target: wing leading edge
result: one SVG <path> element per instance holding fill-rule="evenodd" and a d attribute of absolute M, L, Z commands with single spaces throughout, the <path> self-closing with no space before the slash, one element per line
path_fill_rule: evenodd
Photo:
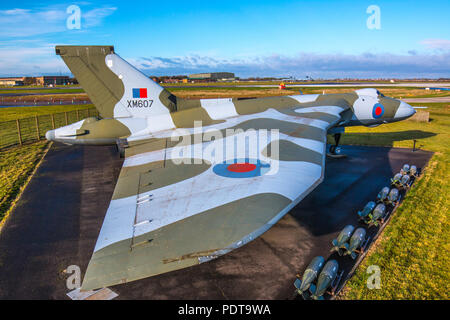
<path fill-rule="evenodd" d="M 341 120 L 341 113 L 349 108 L 342 106 L 319 106 L 278 110 L 270 109 L 260 113 L 232 117 L 223 123 L 203 128 L 223 131 L 230 128 L 246 130 L 215 140 L 191 144 L 185 150 L 192 150 L 191 157 L 186 157 L 186 153 L 180 153 L 168 134 L 161 134 L 158 138 L 130 144 L 118 181 L 82 285 L 82 290 L 90 290 L 132 281 L 191 266 L 211 260 L 251 241 L 269 229 L 322 181 L 324 173 L 326 141 L 326 131 Z M 225 162 L 218 162 L 204 151 L 215 147 L 228 145 L 246 133 L 253 128 L 257 133 L 273 129 L 279 130 L 278 134 L 268 135 L 264 143 L 258 142 L 258 154 L 254 157 L 224 156 Z M 248 174 L 240 167 L 230 171 L 230 165 L 239 166 L 243 158 L 252 172 Z M 256 136 L 246 137 L 248 144 Z M 276 149 L 280 151 L 276 158 L 272 151 Z M 188 130 L 187 135 L 196 133 Z"/>

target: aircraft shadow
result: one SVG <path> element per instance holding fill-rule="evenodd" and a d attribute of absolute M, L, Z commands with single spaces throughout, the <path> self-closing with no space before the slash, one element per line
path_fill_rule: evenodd
<path fill-rule="evenodd" d="M 420 168 L 425 166 L 432 154 L 431 152 L 399 148 L 383 147 L 342 146 L 342 154 L 348 155 L 346 158 L 336 159 L 327 158 L 324 181 L 294 208 L 289 212 L 300 226 L 304 227 L 315 237 L 340 231 L 347 224 L 357 224 L 357 212 L 362 209 L 367 202 L 375 200 L 378 193 L 384 186 L 389 186 L 390 178 L 402 168 L 403 164 L 408 163 Z M 426 132 L 416 131 L 412 138 L 427 137 L 434 135 Z M 388 135 L 392 141 L 398 141 L 403 136 L 392 133 Z"/>
<path fill-rule="evenodd" d="M 411 148 L 413 148 L 414 140 L 429 138 L 437 135 L 435 133 L 418 130 L 409 130 L 407 131 L 385 132 L 349 133 L 345 133 L 342 137 L 342 144 L 367 145 L 378 145 L 389 146 L 393 147 L 394 142 L 401 141 L 411 141 Z M 328 142 L 333 144 L 333 140 L 329 139 Z"/>

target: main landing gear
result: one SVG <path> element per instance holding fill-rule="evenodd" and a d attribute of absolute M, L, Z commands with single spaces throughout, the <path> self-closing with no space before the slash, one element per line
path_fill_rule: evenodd
<path fill-rule="evenodd" d="M 329 151 L 327 154 L 327 156 L 334 158 L 342 158 L 347 156 L 345 155 L 340 153 L 341 150 L 340 149 L 339 144 L 341 136 L 344 131 L 342 129 L 334 128 L 333 129 L 334 132 L 329 132 L 329 134 L 333 134 L 335 144 L 330 146 Z"/>
<path fill-rule="evenodd" d="M 335 144 L 330 146 L 329 152 L 333 155 L 338 155 L 340 152 L 340 148 L 338 147 L 341 136 L 341 133 L 335 133 L 334 136 Z"/>

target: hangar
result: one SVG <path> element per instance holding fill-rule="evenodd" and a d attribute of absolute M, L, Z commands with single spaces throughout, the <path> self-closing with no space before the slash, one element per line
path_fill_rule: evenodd
<path fill-rule="evenodd" d="M 17 86 L 24 85 L 25 77 L 3 77 L 5 78 L 0 78 L 0 85 L 7 86 Z"/>
<path fill-rule="evenodd" d="M 7 86 L 36 85 L 44 86 L 55 85 L 66 85 L 70 83 L 71 79 L 67 76 L 41 76 L 37 77 L 6 77 L 0 78 L 0 85 Z"/>
<path fill-rule="evenodd" d="M 189 75 L 189 80 L 194 80 L 213 81 L 230 81 L 235 80 L 235 75 L 234 73 L 226 72 L 215 72 L 211 73 L 203 73 L 193 74 Z"/>
<path fill-rule="evenodd" d="M 68 76 L 41 76 L 35 78 L 35 84 L 38 85 L 45 85 L 43 86 L 52 85 L 65 85 L 69 84 L 69 80 L 70 80 Z"/>

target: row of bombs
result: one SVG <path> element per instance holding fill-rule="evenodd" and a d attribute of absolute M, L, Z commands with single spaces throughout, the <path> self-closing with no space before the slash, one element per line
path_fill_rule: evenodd
<path fill-rule="evenodd" d="M 416 166 L 412 165 L 404 164 L 402 168 L 399 173 L 395 174 L 393 178 L 391 180 L 391 185 L 396 187 L 400 189 L 408 189 L 411 185 L 413 181 L 413 178 L 416 178 L 419 174 Z"/>
<path fill-rule="evenodd" d="M 322 300 L 325 293 L 333 295 L 341 280 L 344 271 L 339 271 L 339 263 L 335 260 L 330 260 L 325 265 L 325 259 L 321 256 L 316 256 L 307 267 L 301 279 L 297 278 L 294 283 L 297 293 L 305 299 L 309 299 Z M 362 228 L 355 229 L 353 225 L 347 225 L 340 233 L 336 239 L 332 240 L 333 247 L 330 252 L 337 251 L 339 255 L 349 255 L 354 259 L 365 250 L 370 238 L 366 238 L 366 230 Z M 317 277 L 317 284 L 313 283 Z"/>
<path fill-rule="evenodd" d="M 391 181 L 391 187 L 385 187 L 378 193 L 376 202 L 372 201 L 368 202 L 362 210 L 358 212 L 359 219 L 369 226 L 377 226 L 381 223 L 382 225 L 387 215 L 387 206 L 395 207 L 401 199 L 400 190 L 409 188 L 413 181 L 412 177 L 417 177 L 418 173 L 416 166 L 410 166 L 406 163 L 402 168 L 399 173 L 395 174 Z"/>
<path fill-rule="evenodd" d="M 305 299 L 309 299 L 322 300 L 325 293 L 333 295 L 341 280 L 344 272 L 343 270 L 339 271 L 339 263 L 335 260 L 329 260 L 325 265 L 325 259 L 321 256 L 316 256 L 307 267 L 301 278 L 298 276 L 294 283 L 297 293 Z M 386 214 L 386 205 L 395 206 L 400 200 L 399 189 L 411 187 L 412 181 L 411 177 L 417 177 L 418 173 L 416 166 L 410 166 L 406 163 L 400 171 L 391 180 L 391 188 L 385 187 L 377 194 L 377 203 L 372 201 L 367 204 L 362 211 L 358 212 L 359 218 L 369 225 L 378 225 L 378 221 L 384 222 L 383 220 Z M 355 229 L 354 225 L 347 225 L 332 242 L 333 247 L 330 252 L 337 251 L 339 255 L 349 255 L 352 259 L 356 259 L 359 254 L 364 252 L 371 237 L 366 238 L 366 230 L 362 228 Z"/>

